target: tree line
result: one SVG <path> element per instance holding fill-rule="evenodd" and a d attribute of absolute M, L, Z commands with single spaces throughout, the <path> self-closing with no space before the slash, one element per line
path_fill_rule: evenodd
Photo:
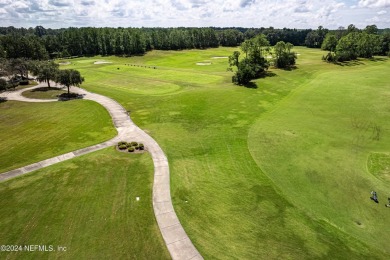
<path fill-rule="evenodd" d="M 253 38 L 260 34 L 264 35 L 271 46 L 281 41 L 288 42 L 296 46 L 305 46 L 313 48 L 320 48 L 328 33 L 332 33 L 339 39 L 353 31 L 359 30 L 351 24 L 347 29 L 341 27 L 337 30 L 329 30 L 320 26 L 316 30 L 306 29 L 302 30 L 285 28 L 281 29 L 270 28 L 220 28 L 216 27 L 202 28 L 121 28 L 94 28 L 90 27 L 80 28 L 51 29 L 38 26 L 30 28 L 0 27 L 0 57 L 13 58 L 26 58 L 42 60 L 52 58 L 79 56 L 108 55 L 122 55 L 126 56 L 141 55 L 153 49 L 164 50 L 199 49 L 222 46 L 238 46 L 246 40 Z M 376 28 L 376 34 L 380 36 L 382 48 L 379 54 L 386 54 L 389 49 L 388 45 L 389 31 L 378 30 L 374 24 L 361 31 Z"/>
<path fill-rule="evenodd" d="M 309 33 L 306 38 L 306 46 L 313 48 L 320 48 L 329 51 L 328 54 L 323 57 L 324 60 L 332 62 L 347 61 L 356 59 L 360 57 L 363 58 L 371 58 L 375 55 L 390 56 L 390 30 L 379 30 L 376 25 L 369 25 L 362 30 L 357 28 L 352 24 L 345 28 L 341 27 L 336 30 L 327 30 L 320 26 L 318 29 Z"/>
<path fill-rule="evenodd" d="M 243 42 L 260 34 L 264 34 L 272 46 L 281 40 L 290 42 L 296 45 L 303 45 L 307 34 L 310 30 L 285 29 L 263 28 L 218 28 L 214 27 L 206 28 L 96 28 L 89 27 L 83 28 L 51 29 L 47 29 L 41 26 L 33 28 L 28 28 L 0 27 L 0 57 L 15 58 L 19 58 L 23 57 L 41 60 L 51 58 L 78 56 L 109 55 L 141 55 L 153 49 L 164 50 L 199 49 L 222 46 L 228 46 L 233 47 L 238 46 Z"/>

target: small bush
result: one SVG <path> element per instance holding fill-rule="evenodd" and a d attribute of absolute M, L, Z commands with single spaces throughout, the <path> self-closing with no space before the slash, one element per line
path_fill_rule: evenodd
<path fill-rule="evenodd" d="M 135 147 L 139 145 L 138 144 L 137 142 L 131 142 L 131 146 Z"/>
<path fill-rule="evenodd" d="M 118 141 L 118 146 L 124 145 L 128 144 L 124 141 L 120 141 L 119 143 Z"/>
<path fill-rule="evenodd" d="M 83 96 L 76 93 L 70 93 L 68 96 L 68 93 L 61 93 L 63 94 L 59 95 L 59 98 L 62 99 L 79 99 L 83 98 Z"/>
<path fill-rule="evenodd" d="M 131 147 L 131 143 L 126 143 L 127 148 Z"/>
<path fill-rule="evenodd" d="M 130 152 L 134 152 L 135 151 L 134 147 L 129 147 L 128 150 Z"/>
<path fill-rule="evenodd" d="M 0 79 L 0 91 L 3 90 L 5 90 L 7 88 L 7 84 L 6 80 L 5 80 L 1 78 Z"/>
<path fill-rule="evenodd" d="M 322 60 L 329 62 L 334 62 L 336 59 L 336 57 L 333 53 L 329 52 L 326 56 L 322 56 Z"/>
<path fill-rule="evenodd" d="M 122 144 L 123 145 L 119 145 L 118 147 L 120 150 L 124 150 L 128 147 L 126 145 Z"/>
<path fill-rule="evenodd" d="M 18 83 L 21 85 L 29 85 L 29 81 L 27 80 L 22 80 Z"/>
<path fill-rule="evenodd" d="M 144 146 L 141 142 L 138 146 L 139 150 L 144 150 Z"/>

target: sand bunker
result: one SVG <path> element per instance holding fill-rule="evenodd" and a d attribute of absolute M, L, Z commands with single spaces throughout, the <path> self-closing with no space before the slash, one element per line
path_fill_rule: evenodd
<path fill-rule="evenodd" d="M 199 62 L 195 64 L 197 65 L 204 66 L 210 65 L 213 63 L 209 62 Z"/>
<path fill-rule="evenodd" d="M 72 63 L 70 62 L 59 62 L 59 65 L 69 65 Z"/>
<path fill-rule="evenodd" d="M 103 61 L 95 61 L 94 64 L 109 64 L 113 62 Z"/>
<path fill-rule="evenodd" d="M 225 56 L 214 56 L 216 57 L 212 57 L 212 59 L 226 59 L 229 57 Z"/>

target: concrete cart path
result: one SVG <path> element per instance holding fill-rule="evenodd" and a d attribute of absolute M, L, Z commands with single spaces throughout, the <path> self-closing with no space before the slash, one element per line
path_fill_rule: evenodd
<path fill-rule="evenodd" d="M 203 259 L 185 232 L 173 208 L 170 192 L 170 177 L 168 161 L 164 153 L 156 141 L 133 123 L 127 112 L 119 103 L 112 99 L 98 94 L 92 93 L 80 88 L 73 87 L 71 91 L 82 95 L 83 99 L 95 101 L 105 107 L 111 116 L 118 135 L 112 139 L 102 143 L 68 153 L 10 171 L 0 174 L 0 181 L 4 181 L 41 168 L 85 154 L 105 148 L 116 144 L 120 141 L 135 141 L 143 143 L 152 157 L 154 165 L 153 204 L 154 213 L 161 233 L 168 249 L 173 259 Z M 15 91 L 8 91 L 0 94 L 0 96 L 9 100 L 13 100 L 29 102 L 51 102 L 58 101 L 55 99 L 46 100 L 40 99 L 30 99 L 22 96 L 21 93 L 32 89 L 47 86 L 44 84 L 40 84 L 36 86 Z"/>

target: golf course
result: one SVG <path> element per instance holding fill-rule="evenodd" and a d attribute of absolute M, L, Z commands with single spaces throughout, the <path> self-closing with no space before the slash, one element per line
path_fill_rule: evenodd
<path fill-rule="evenodd" d="M 302 47 L 293 47 L 298 56 L 295 67 L 287 70 L 270 67 L 266 76 L 252 81 L 253 85 L 239 86 L 232 84 L 233 71 L 228 71 L 228 57 L 240 48 L 221 47 L 198 50 L 167 51 L 153 50 L 144 55 L 131 57 L 99 56 L 56 60 L 61 69 L 77 69 L 85 79 L 81 87 L 88 91 L 106 96 L 120 103 L 128 112 L 133 122 L 153 138 L 161 147 L 169 162 L 171 193 L 174 209 L 185 231 L 204 259 L 390 259 L 390 208 L 385 207 L 390 196 L 390 66 L 389 57 L 378 57 L 329 64 L 320 58 L 328 52 Z M 59 258 L 64 259 L 170 259 L 154 215 L 152 202 L 153 162 L 149 153 L 135 154 L 118 152 L 113 146 L 0 183 L 0 241 L 10 245 L 50 245 L 67 247 L 66 252 L 0 252 L 0 258 L 15 259 Z M 116 135 L 110 115 L 102 106 L 89 100 L 76 99 L 64 102 L 32 103 L 0 100 L 0 174 L 33 163 L 109 140 Z M 53 90 L 23 92 L 25 97 L 48 99 L 65 92 L 60 86 L 53 86 Z M 370 199 L 370 191 L 377 191 L 379 204 Z"/>

